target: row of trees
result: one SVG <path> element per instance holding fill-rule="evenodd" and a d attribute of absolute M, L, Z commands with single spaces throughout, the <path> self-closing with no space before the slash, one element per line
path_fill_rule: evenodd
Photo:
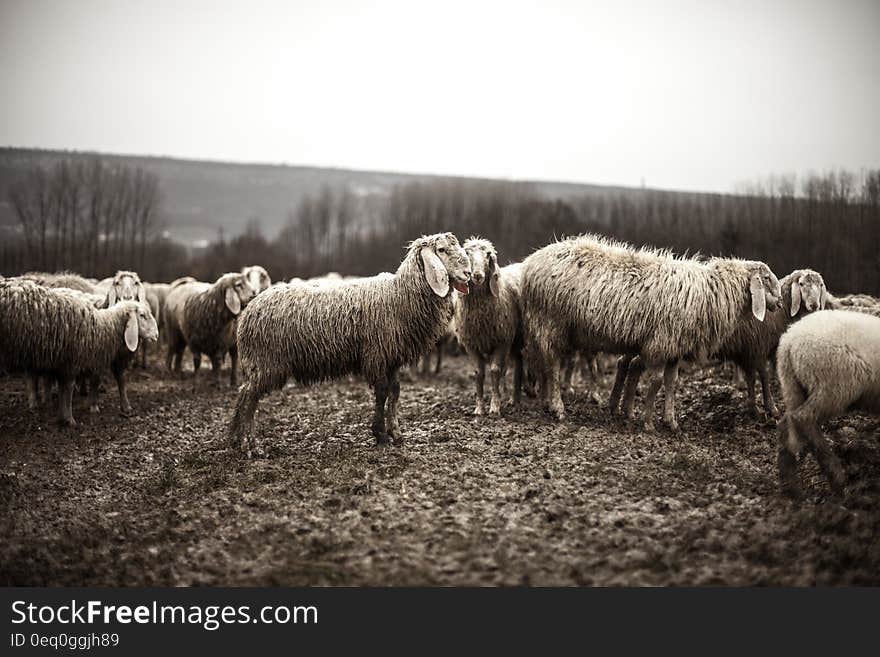
<path fill-rule="evenodd" d="M 503 261 L 517 261 L 553 239 L 585 232 L 597 232 L 638 245 L 666 246 L 679 253 L 734 256 L 765 261 L 781 276 L 797 268 L 809 267 L 822 272 L 830 289 L 841 292 L 858 291 L 880 295 L 880 170 L 857 175 L 844 171 L 810 176 L 799 181 L 792 176 L 773 178 L 746 186 L 739 195 L 701 194 L 639 190 L 604 192 L 562 200 L 543 198 L 539 188 L 530 184 L 457 180 L 395 186 L 386 197 L 355 197 L 348 191 L 326 189 L 298 206 L 276 239 L 267 240 L 253 221 L 242 235 L 229 242 L 219 239 L 196 264 L 197 271 L 208 278 L 250 262 L 263 262 L 275 277 L 309 277 L 335 270 L 344 274 L 369 274 L 397 268 L 405 242 L 421 234 L 449 230 L 462 238 L 478 234 L 493 240 Z"/>
<path fill-rule="evenodd" d="M 494 241 L 503 262 L 518 260 L 555 238 L 594 231 L 633 243 L 668 247 L 677 252 L 735 256 L 766 261 L 780 275 L 805 266 L 821 271 L 832 291 L 880 293 L 880 169 L 859 174 L 843 171 L 805 177 L 781 176 L 742 186 L 737 195 L 695 194 L 649 190 L 602 190 L 561 200 L 547 197 L 539 184 L 446 179 L 397 185 L 383 193 L 357 194 L 346 188 L 328 188 L 292 207 L 285 225 L 275 237 L 265 236 L 258 219 L 249 220 L 243 233 L 228 239 L 221 233 L 206 249 L 195 250 L 157 237 L 159 193 L 156 177 L 138 169 L 108 166 L 98 158 L 85 162 L 61 162 L 48 171 L 36 167 L 10 189 L 10 198 L 21 228 L 21 240 L 6 240 L 0 248 L 0 272 L 71 269 L 101 278 L 120 268 L 136 268 L 146 280 L 169 280 L 185 273 L 206 281 L 249 264 L 263 264 L 275 280 L 321 275 L 329 271 L 363 275 L 396 269 L 407 242 L 420 234 L 449 230 L 460 236 L 481 235 Z"/>
<path fill-rule="evenodd" d="M 9 189 L 8 197 L 20 227 L 20 240 L 7 239 L 0 253 L 0 266 L 4 271 L 49 270 L 55 271 L 65 269 L 87 272 L 95 276 L 108 275 L 119 268 L 144 268 L 158 225 L 160 196 L 157 176 L 142 169 L 107 165 L 99 156 L 89 160 L 61 160 L 49 169 L 38 166 L 31 169 Z"/>

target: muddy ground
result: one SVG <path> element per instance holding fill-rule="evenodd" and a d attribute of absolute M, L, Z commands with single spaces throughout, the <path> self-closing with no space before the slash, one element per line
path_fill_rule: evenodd
<path fill-rule="evenodd" d="M 192 395 L 189 379 L 175 379 L 157 368 L 130 373 L 130 395 L 137 416 L 125 420 L 117 414 L 115 388 L 108 379 L 102 413 L 90 416 L 84 397 L 75 399 L 76 429 L 60 429 L 51 410 L 27 411 L 22 378 L 0 377 L 0 585 L 807 585 L 880 584 L 880 420 L 850 415 L 826 426 L 849 476 L 846 500 L 834 500 L 810 456 L 800 467 L 806 500 L 795 504 L 777 494 L 774 426 L 753 421 L 742 409 L 743 396 L 726 373 L 710 370 L 683 373 L 678 406 L 683 435 L 646 434 L 638 425 L 612 420 L 583 394 L 569 400 L 570 420 L 557 425 L 530 400 L 499 419 L 473 417 L 470 369 L 462 357 L 448 359 L 440 376 L 412 376 L 403 382 L 401 420 L 408 441 L 403 447 L 377 448 L 368 431 L 372 397 L 363 382 L 344 381 L 312 388 L 289 387 L 264 400 L 256 417 L 266 456 L 247 461 L 225 445 L 224 432 L 235 393 L 203 387 Z M 604 397 L 612 379 L 606 370 Z"/>

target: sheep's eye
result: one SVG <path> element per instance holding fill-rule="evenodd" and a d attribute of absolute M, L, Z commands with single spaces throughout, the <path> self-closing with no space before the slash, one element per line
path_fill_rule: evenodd
<path fill-rule="evenodd" d="M 437 251 L 440 253 L 445 253 L 446 251 L 445 247 L 441 247 L 443 246 L 439 247 L 438 247 Z"/>

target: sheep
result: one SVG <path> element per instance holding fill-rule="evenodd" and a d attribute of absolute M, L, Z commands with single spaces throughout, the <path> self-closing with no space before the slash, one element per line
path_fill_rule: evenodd
<path fill-rule="evenodd" d="M 566 416 L 560 392 L 560 364 L 576 349 L 638 355 L 652 380 L 645 401 L 645 428 L 653 429 L 653 403 L 660 384 L 661 370 L 667 391 L 664 417 L 670 428 L 677 429 L 674 408 L 674 390 L 678 360 L 689 356 L 701 361 L 716 350 L 749 311 L 762 322 L 767 309 L 776 310 L 781 295 L 779 282 L 766 263 L 716 257 L 706 261 L 675 257 L 669 251 L 648 248 L 636 249 L 629 245 L 593 235 L 583 235 L 553 243 L 531 254 L 523 263 L 522 296 L 528 360 L 542 378 L 545 403 L 558 420 Z M 625 405 L 634 397 L 635 389 L 627 387 Z"/>
<path fill-rule="evenodd" d="M 168 339 L 166 366 L 179 372 L 184 348 L 189 346 L 194 361 L 193 391 L 195 390 L 201 362 L 201 354 L 205 353 L 211 360 L 214 384 L 219 385 L 220 368 L 227 353 L 231 356 L 230 384 L 237 387 L 238 356 L 234 330 L 231 325 L 242 310 L 254 296 L 254 292 L 244 275 L 240 273 L 228 273 L 223 275 L 213 284 L 194 282 L 181 283 L 172 287 L 167 297 L 164 316 Z"/>
<path fill-rule="evenodd" d="M 78 373 L 102 371 L 113 364 L 123 346 L 130 352 L 136 351 L 139 340 L 157 338 L 156 322 L 144 306 L 135 301 L 123 302 L 111 308 L 97 309 L 87 301 L 63 291 L 48 289 L 27 281 L 4 281 L 0 286 L 0 364 L 8 370 L 53 376 L 59 380 L 59 420 L 70 427 L 76 424 L 72 414 L 72 397 L 74 381 Z M 120 384 L 120 393 L 124 398 L 124 384 Z"/>
<path fill-rule="evenodd" d="M 253 290 L 255 295 L 267 289 L 271 286 L 272 282 L 266 269 L 258 265 L 247 266 L 242 268 L 241 272 L 245 277 Z"/>
<path fill-rule="evenodd" d="M 513 393 L 514 404 L 519 404 L 522 382 L 522 339 L 519 302 L 519 267 L 499 268 L 496 249 L 489 240 L 473 237 L 464 242 L 463 247 L 470 260 L 472 275 L 469 294 L 455 303 L 455 331 L 460 343 L 471 359 L 475 368 L 476 396 L 475 415 L 484 415 L 483 393 L 486 364 L 489 364 L 491 383 L 489 415 L 501 415 L 501 382 L 505 375 L 508 357 L 512 357 L 515 365 Z"/>
<path fill-rule="evenodd" d="M 412 363 L 441 337 L 453 315 L 451 289 L 467 295 L 471 273 L 468 257 L 452 233 L 439 233 L 412 241 L 396 273 L 333 286 L 289 285 L 270 289 L 258 296 L 239 317 L 237 334 L 244 379 L 230 425 L 230 437 L 250 453 L 254 445 L 252 433 L 253 418 L 260 398 L 272 390 L 281 388 L 290 377 L 305 385 L 338 378 L 349 374 L 362 375 L 375 392 L 375 409 L 371 427 L 373 435 L 379 445 L 403 441 L 398 418 L 399 383 L 398 370 L 404 364 Z"/>
<path fill-rule="evenodd" d="M 781 336 L 792 322 L 818 309 L 824 309 L 829 298 L 822 275 L 810 269 L 797 270 L 780 280 L 781 307 L 768 313 L 764 321 L 760 322 L 752 315 L 744 315 L 733 333 L 726 339 L 713 356 L 724 361 L 732 361 L 743 371 L 747 392 L 747 407 L 755 418 L 761 416 L 755 397 L 755 377 L 756 371 L 761 381 L 764 412 L 771 417 L 778 417 L 778 412 L 772 395 L 768 363 L 775 353 Z M 613 396 L 619 397 L 619 385 L 625 376 L 633 355 L 620 358 Z M 637 380 L 640 370 L 637 359 L 626 385 L 635 387 L 634 376 Z"/>
<path fill-rule="evenodd" d="M 786 494 L 797 497 L 799 493 L 796 477 L 797 457 L 805 444 L 813 451 L 821 468 L 829 480 L 833 492 L 840 495 L 844 490 L 845 476 L 841 463 L 820 431 L 820 423 L 853 409 L 880 415 L 880 318 L 867 314 L 843 310 L 822 310 L 808 316 L 792 325 L 781 338 L 777 354 L 777 374 L 787 412 L 778 426 L 778 472 L 781 489 Z"/>
<path fill-rule="evenodd" d="M 96 293 L 97 287 L 78 274 L 71 272 L 66 271 L 62 272 L 51 273 L 41 272 L 28 272 L 24 274 L 20 278 L 33 281 L 47 288 L 62 288 L 73 289 L 85 293 L 91 294 Z"/>

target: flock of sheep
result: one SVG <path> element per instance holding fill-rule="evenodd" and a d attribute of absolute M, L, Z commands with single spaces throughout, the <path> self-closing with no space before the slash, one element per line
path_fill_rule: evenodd
<path fill-rule="evenodd" d="M 470 238 L 461 245 L 452 233 L 442 233 L 414 239 L 396 272 L 364 278 L 329 277 L 272 284 L 266 269 L 256 266 L 225 274 L 211 285 L 187 277 L 168 284 L 145 284 L 135 272 L 123 271 L 100 282 L 70 274 L 32 274 L 0 280 L 0 371 L 28 373 L 30 406 L 38 404 L 42 378 L 46 392 L 57 381 L 60 421 L 73 426 L 71 399 L 76 382 L 90 388 L 92 410 L 96 410 L 100 377 L 108 368 L 117 380 L 122 413 L 131 412 L 125 389 L 125 374 L 143 341 L 157 340 L 160 330 L 167 344 L 166 367 L 179 371 L 186 346 L 193 355 L 195 389 L 202 354 L 210 359 L 215 383 L 227 353 L 231 359 L 231 385 L 238 386 L 239 360 L 243 379 L 230 423 L 230 436 L 249 456 L 255 447 L 253 420 L 260 398 L 291 381 L 305 385 L 358 374 L 374 389 L 375 401 L 371 430 L 379 444 L 403 442 L 399 418 L 400 368 L 415 363 L 454 334 L 475 365 L 476 415 L 485 414 L 484 383 L 487 366 L 490 374 L 489 415 L 501 414 L 508 366 L 513 368 L 512 403 L 537 388 L 544 406 L 558 419 L 566 417 L 562 395 L 578 359 L 595 378 L 595 358 L 599 351 L 620 356 L 608 408 L 632 418 L 637 387 L 642 374 L 648 380 L 643 413 L 646 429 L 653 430 L 654 402 L 661 385 L 665 388 L 664 421 L 676 432 L 675 391 L 680 363 L 718 359 L 736 362 L 745 376 L 750 411 L 759 414 L 754 392 L 756 373 L 762 384 L 764 413 L 779 416 L 771 391 L 770 362 L 774 360 L 787 412 L 779 423 L 778 475 L 784 492 L 797 496 L 796 460 L 805 447 L 813 452 L 835 491 L 843 491 L 843 468 L 819 429 L 819 422 L 853 409 L 880 413 L 880 302 L 863 294 L 837 298 L 828 293 L 820 273 L 802 268 L 779 280 L 765 263 L 731 258 L 682 258 L 663 250 L 634 247 L 597 236 L 585 235 L 554 242 L 532 253 L 523 262 L 501 267 L 495 247 L 488 239 Z"/>

